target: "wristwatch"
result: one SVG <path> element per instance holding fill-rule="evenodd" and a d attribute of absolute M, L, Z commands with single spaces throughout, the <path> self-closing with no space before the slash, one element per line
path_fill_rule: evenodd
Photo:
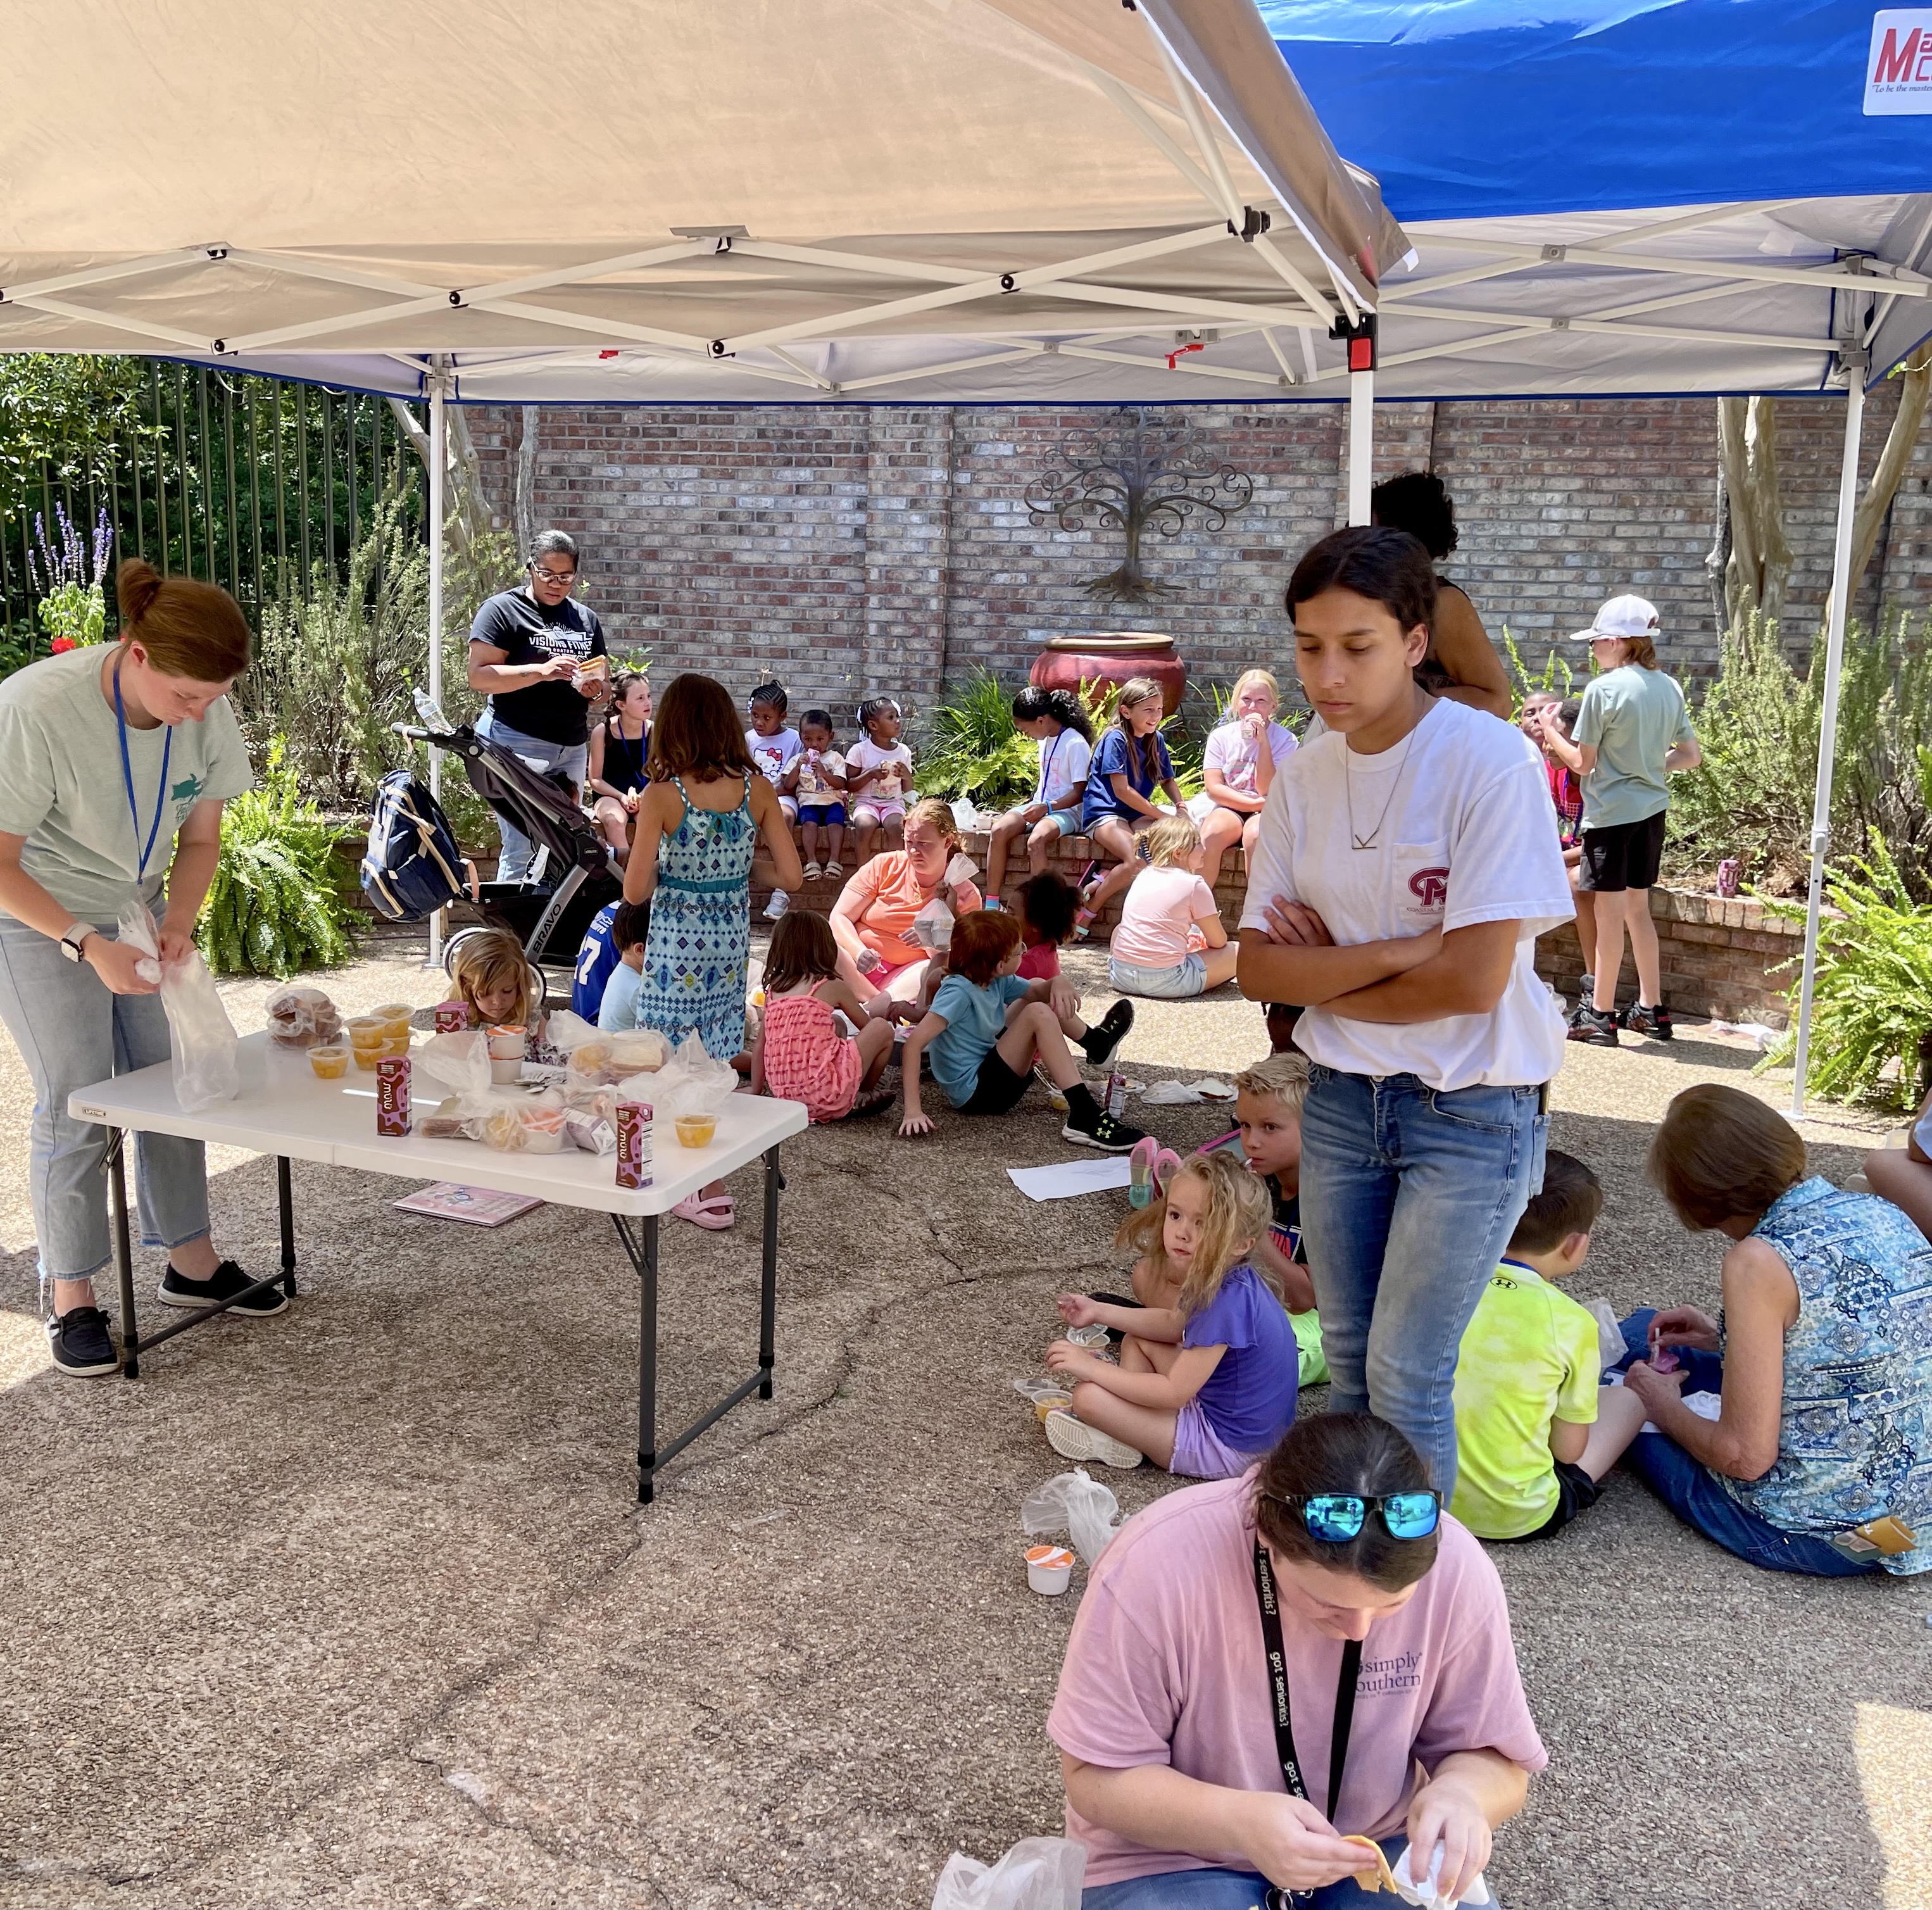
<path fill-rule="evenodd" d="M 77 923 L 59 938 L 59 946 L 68 960 L 78 963 L 84 960 L 84 943 L 89 935 L 98 934 L 98 931 L 89 925 Z"/>

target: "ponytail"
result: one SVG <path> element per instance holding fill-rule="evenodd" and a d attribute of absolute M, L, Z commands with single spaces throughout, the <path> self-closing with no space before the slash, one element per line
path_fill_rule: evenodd
<path fill-rule="evenodd" d="M 121 620 L 121 642 L 140 642 L 154 668 L 163 675 L 208 683 L 225 683 L 246 671 L 250 661 L 252 634 L 238 606 L 226 591 L 215 585 L 180 577 L 163 578 L 153 566 L 140 558 L 123 559 L 116 572 L 116 592 Z"/>
<path fill-rule="evenodd" d="M 1036 721 L 1048 717 L 1075 732 L 1090 745 L 1094 739 L 1090 720 L 1083 702 L 1072 692 L 1064 688 L 1044 689 L 1030 683 L 1022 687 L 1012 698 L 1012 711 L 1016 721 Z"/>
<path fill-rule="evenodd" d="M 1128 680 L 1119 689 L 1113 720 L 1126 740 L 1130 764 L 1130 781 L 1138 786 L 1147 771 L 1141 743 L 1125 719 L 1128 711 L 1150 701 L 1165 701 L 1162 685 L 1150 677 L 1138 677 Z M 1159 761 L 1158 746 L 1154 742 L 1159 732 L 1157 729 L 1149 739 L 1154 762 Z"/>

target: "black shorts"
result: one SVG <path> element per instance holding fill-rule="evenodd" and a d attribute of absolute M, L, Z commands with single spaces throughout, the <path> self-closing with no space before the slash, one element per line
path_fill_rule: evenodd
<path fill-rule="evenodd" d="M 972 1095 L 955 1110 L 966 1116 L 1001 1115 L 1010 1111 L 1024 1098 L 1032 1078 L 1030 1073 L 1016 1073 L 994 1048 L 988 1050 L 980 1064 Z"/>
<path fill-rule="evenodd" d="M 1598 893 L 1649 889 L 1655 884 L 1660 869 L 1666 824 L 1666 812 L 1660 811 L 1654 815 L 1634 823 L 1603 828 L 1587 828 L 1582 832 L 1577 886 L 1582 890 Z"/>
<path fill-rule="evenodd" d="M 1521 1536 L 1519 1543 L 1552 1536 L 1597 1501 L 1602 1494 L 1602 1485 L 1579 1465 L 1557 1460 L 1553 1464 L 1559 1491 L 1558 1501 L 1544 1525 Z"/>

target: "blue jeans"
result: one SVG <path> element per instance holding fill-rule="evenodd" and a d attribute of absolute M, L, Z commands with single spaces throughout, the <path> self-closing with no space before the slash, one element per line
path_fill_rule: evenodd
<path fill-rule="evenodd" d="M 1540 1187 L 1548 1123 L 1538 1086 L 1477 1086 L 1440 1092 L 1408 1074 L 1375 1080 L 1315 1065 L 1302 1118 L 1301 1223 L 1332 1380 L 1331 1410 L 1371 1411 L 1400 1428 L 1420 1450 L 1445 1504 L 1454 1493 L 1458 1461 L 1452 1390 L 1461 1337 L 1532 1194 Z"/>
<path fill-rule="evenodd" d="M 1162 1873 L 1089 1888 L 1082 1892 L 1082 1910 L 1258 1910 L 1270 1885 L 1260 1874 L 1212 1868 Z M 1310 1893 L 1303 1902 L 1311 1910 L 1353 1910 L 1383 1902 L 1382 1896 L 1365 1893 L 1352 1878 L 1346 1878 Z M 1406 1837 L 1399 1836 L 1382 1841 L 1382 1848 L 1392 1866 L 1407 1845 Z"/>
<path fill-rule="evenodd" d="M 1731 1554 L 1764 1569 L 1826 1577 L 1864 1575 L 1882 1569 L 1876 1560 L 1848 1560 L 1820 1534 L 1787 1531 L 1758 1517 L 1735 1500 L 1710 1470 L 1664 1434 L 1640 1433 L 1626 1452 L 1625 1463 L 1684 1521 Z M 1677 1349 L 1685 1371 L 1684 1392 L 1722 1392 L 1723 1362 L 1718 1355 L 1702 1350 Z M 1620 1322 L 1628 1351 L 1618 1370 L 1648 1356 L 1648 1327 L 1656 1309 L 1641 1309 Z"/>
<path fill-rule="evenodd" d="M 562 773 L 580 790 L 587 771 L 587 743 L 573 745 L 559 744 L 529 735 L 500 722 L 492 710 L 487 710 L 475 725 L 476 733 L 509 752 L 538 775 L 549 776 Z M 501 850 L 496 880 L 522 882 L 527 876 L 536 848 L 532 839 L 499 815 Z"/>
<path fill-rule="evenodd" d="M 158 995 L 114 996 L 89 966 L 70 962 L 56 940 L 9 917 L 0 916 L 0 1015 L 25 1060 L 35 1091 L 30 1143 L 30 1193 L 43 1278 L 74 1280 L 92 1277 L 111 1258 L 104 1166 L 110 1130 L 68 1115 L 68 1097 L 76 1090 L 170 1058 L 170 1032 Z M 136 1191 L 142 1244 L 172 1248 L 209 1231 L 203 1144 L 198 1141 L 142 1133 L 136 1140 Z M 111 938 L 116 925 L 97 924 Z"/>

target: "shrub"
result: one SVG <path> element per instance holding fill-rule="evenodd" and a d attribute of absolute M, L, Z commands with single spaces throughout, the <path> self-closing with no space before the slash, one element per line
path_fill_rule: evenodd
<path fill-rule="evenodd" d="M 285 761 L 282 738 L 270 739 L 261 784 L 224 806 L 219 863 L 197 926 L 196 941 L 211 969 L 218 973 L 253 972 L 284 977 L 302 968 L 339 964 L 352 953 L 353 907 L 346 896 L 346 872 L 334 854 L 338 833 L 313 801 L 300 797 L 297 772 Z"/>
<path fill-rule="evenodd" d="M 1561 648 L 1553 644 L 1548 650 L 1540 671 L 1532 672 L 1508 624 L 1503 625 L 1502 633 L 1504 653 L 1512 684 L 1513 719 L 1520 716 L 1522 705 L 1532 692 L 1549 692 L 1566 701 L 1577 693 L 1575 671 Z"/>
<path fill-rule="evenodd" d="M 1808 1092 L 1825 1096 L 1903 1107 L 1913 1097 L 1922 1044 L 1932 1035 L 1932 905 L 1914 903 L 1883 839 L 1872 834 L 1869 860 L 1856 860 L 1828 880 L 1827 894 L 1833 911 L 1821 921 L 1807 1082 Z M 1790 993 L 1793 1025 L 1760 1062 L 1759 1068 L 1790 1064 L 1796 1051 L 1796 1023 L 1802 975 L 1797 961 L 1784 965 L 1794 974 Z M 1772 901 L 1772 912 L 1802 920 L 1804 910 L 1796 902 Z"/>
<path fill-rule="evenodd" d="M 1028 798 L 1036 781 L 1037 757 L 1033 741 L 1016 729 L 1010 710 L 1012 691 L 990 671 L 981 668 L 946 691 L 928 711 L 918 754 L 917 792 L 951 801 L 965 798 L 985 812 L 999 812 Z"/>

